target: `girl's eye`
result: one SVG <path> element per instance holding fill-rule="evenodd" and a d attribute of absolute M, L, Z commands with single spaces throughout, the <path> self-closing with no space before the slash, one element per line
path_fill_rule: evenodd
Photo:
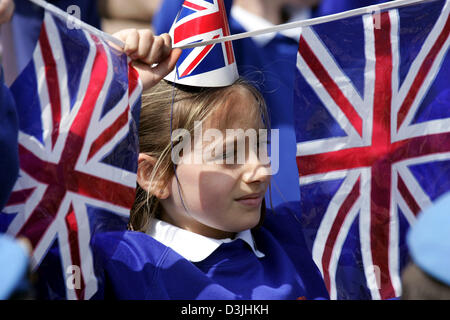
<path fill-rule="evenodd" d="M 222 158 L 223 160 L 227 159 L 231 157 L 231 154 L 225 153 L 223 153 Z"/>
<path fill-rule="evenodd" d="M 223 159 L 225 164 L 235 164 L 237 159 L 237 152 L 235 151 L 233 152 L 223 153 L 222 158 Z"/>
<path fill-rule="evenodd" d="M 237 154 L 238 146 L 236 141 L 235 141 L 231 144 L 226 144 L 224 147 L 224 151 L 222 155 L 221 160 L 223 160 L 223 164 L 236 164 L 237 158 Z"/>

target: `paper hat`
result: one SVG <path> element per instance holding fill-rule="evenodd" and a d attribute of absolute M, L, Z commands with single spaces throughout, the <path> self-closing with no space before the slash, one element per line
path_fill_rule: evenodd
<path fill-rule="evenodd" d="M 232 41 L 210 45 L 197 47 L 190 49 L 184 49 L 173 72 L 166 76 L 165 80 L 189 86 L 206 87 L 220 87 L 230 85 L 239 77 L 233 48 Z M 170 33 L 174 46 L 180 46 L 197 42 L 219 38 L 230 35 L 229 27 L 225 8 L 223 0 L 185 0 L 181 9 L 169 33 Z"/>
<path fill-rule="evenodd" d="M 438 280 L 450 286 L 450 192 L 438 199 L 438 200 L 431 206 L 421 213 L 415 223 L 408 232 L 407 241 L 411 256 L 415 264 L 421 268 L 426 273 Z"/>

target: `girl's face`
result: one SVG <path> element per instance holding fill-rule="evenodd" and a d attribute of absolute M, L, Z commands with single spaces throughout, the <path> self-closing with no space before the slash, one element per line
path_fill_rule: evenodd
<path fill-rule="evenodd" d="M 163 210 L 162 219 L 184 229 L 213 238 L 224 238 L 233 237 L 235 233 L 254 227 L 259 223 L 261 216 L 261 209 L 264 196 L 270 180 L 270 165 L 258 158 L 258 150 L 249 146 L 249 140 L 237 135 L 227 135 L 225 129 L 243 130 L 243 132 L 259 132 L 263 127 L 259 110 L 253 97 L 245 88 L 238 88 L 228 97 L 227 101 L 214 112 L 209 119 L 202 124 L 203 139 L 192 142 L 198 150 L 184 153 L 176 171 L 180 188 L 179 189 L 176 177 L 172 178 L 169 188 L 170 196 L 162 201 Z M 206 139 L 211 129 L 216 129 L 216 133 L 221 132 L 224 139 Z M 203 156 L 201 161 L 193 161 L 192 152 L 197 152 L 203 150 Z M 245 140 L 245 154 L 238 155 L 240 140 Z M 222 145 L 223 152 L 216 152 L 211 150 L 221 150 L 213 147 Z M 218 163 L 217 159 L 223 159 L 223 164 Z M 229 153 L 232 145 L 235 152 Z"/>

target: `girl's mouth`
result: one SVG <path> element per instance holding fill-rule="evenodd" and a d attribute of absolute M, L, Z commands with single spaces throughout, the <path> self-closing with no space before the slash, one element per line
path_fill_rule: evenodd
<path fill-rule="evenodd" d="M 239 203 L 248 207 L 257 207 L 261 205 L 263 199 L 263 195 L 259 193 L 257 194 L 252 194 L 241 197 L 235 200 Z"/>

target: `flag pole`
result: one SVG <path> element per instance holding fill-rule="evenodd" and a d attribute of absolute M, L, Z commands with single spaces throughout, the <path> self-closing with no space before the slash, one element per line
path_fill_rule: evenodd
<path fill-rule="evenodd" d="M 123 49 L 125 45 L 122 41 L 113 36 L 98 29 L 82 21 L 75 16 L 71 15 L 57 7 L 43 0 L 28 0 L 31 2 L 45 9 L 67 22 L 70 22 L 77 26 L 86 30 L 100 37 L 101 38 L 111 42 Z"/>
<path fill-rule="evenodd" d="M 428 2 L 437 0 L 395 0 L 390 2 L 374 5 L 372 5 L 343 12 L 335 14 L 310 19 L 291 22 L 257 30 L 248 32 L 241 33 L 220 38 L 183 45 L 175 46 L 173 48 L 187 49 L 219 43 L 228 41 L 232 41 L 245 38 L 291 29 L 310 26 L 356 16 L 371 13 L 376 13 L 384 10 L 406 6 L 415 4 Z"/>

